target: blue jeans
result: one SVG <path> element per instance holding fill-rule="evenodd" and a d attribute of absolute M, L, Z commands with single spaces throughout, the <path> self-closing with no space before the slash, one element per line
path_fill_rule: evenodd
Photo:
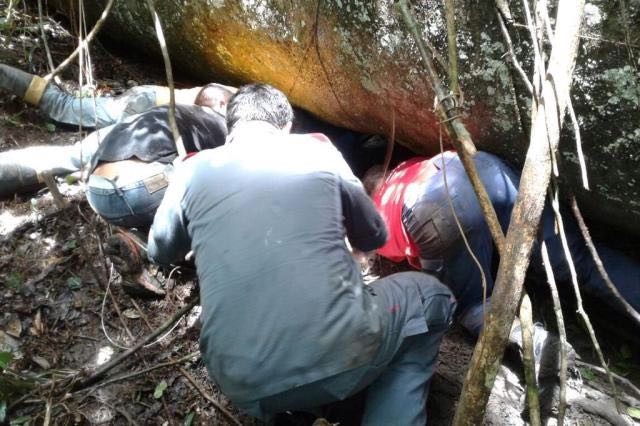
<path fill-rule="evenodd" d="M 48 84 L 38 106 L 48 117 L 60 123 L 90 127 L 101 128 L 119 122 L 125 118 L 148 110 L 156 105 L 156 93 L 153 86 L 138 86 L 130 89 L 118 97 L 106 97 L 102 96 L 79 98 L 65 93 L 53 84 Z"/>
<path fill-rule="evenodd" d="M 432 276 L 417 272 L 405 272 L 388 276 L 373 283 L 369 288 L 372 298 L 385 317 L 381 346 L 370 364 L 312 383 L 301 386 L 257 401 L 235 402 L 236 406 L 254 416 L 266 419 L 272 414 L 289 410 L 301 411 L 346 398 L 366 388 L 366 401 L 363 425 L 424 425 L 426 421 L 425 407 L 431 378 L 435 369 L 440 343 L 450 323 L 456 304 L 449 290 Z M 345 349 L 336 347 L 336 352 Z"/>
<path fill-rule="evenodd" d="M 165 173 L 166 165 L 159 163 L 148 164 L 149 172 L 148 177 L 132 182 L 120 184 L 117 179 L 113 180 L 101 176 L 91 175 L 88 180 L 86 191 L 87 199 L 93 210 L 111 224 L 128 228 L 148 229 L 152 223 L 155 213 L 163 198 L 168 184 L 168 179 Z"/>
<path fill-rule="evenodd" d="M 46 171 L 51 172 L 54 176 L 58 176 L 80 171 L 84 166 L 88 165 L 98 149 L 100 142 L 110 133 L 112 126 L 91 133 L 81 141 L 77 142 L 73 145 L 58 145 L 32 146 L 25 148 L 7 151 L 0 153 L 0 163 L 16 164 L 26 168 L 32 169 L 39 173 Z"/>
<path fill-rule="evenodd" d="M 434 274 L 449 286 L 458 300 L 459 308 L 458 315 L 463 325 L 473 333 L 478 333 L 482 325 L 482 308 L 483 292 L 480 272 L 465 247 L 447 200 L 447 195 L 443 182 L 442 169 L 425 182 L 418 198 L 405 206 L 403 213 L 403 223 L 408 233 L 418 246 L 422 269 Z M 457 154 L 449 152 L 443 154 L 451 199 L 470 246 L 480 263 L 486 279 L 487 297 L 491 294 L 494 282 L 491 272 L 494 245 L 476 197 Z M 503 231 L 506 232 L 517 193 L 520 178 L 506 163 L 491 154 L 480 152 L 473 158 L 478 172 L 496 212 Z M 579 283 L 583 288 L 616 308 L 617 304 L 597 270 L 572 215 L 563 214 L 566 234 L 577 272 Z M 612 280 L 624 298 L 636 309 L 640 309 L 640 265 L 624 255 L 608 248 L 597 245 L 597 249 Z M 554 233 L 554 215 L 548 204 L 543 210 L 540 235 L 546 243 L 557 282 L 570 282 L 570 275 L 559 236 Z M 531 270 L 544 275 L 539 245 L 535 245 L 532 255 Z M 441 157 L 434 157 L 435 165 L 441 168 Z"/>

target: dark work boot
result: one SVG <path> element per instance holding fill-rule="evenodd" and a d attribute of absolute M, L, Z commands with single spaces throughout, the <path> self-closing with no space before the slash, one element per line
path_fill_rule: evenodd
<path fill-rule="evenodd" d="M 0 88 L 8 91 L 22 98 L 28 103 L 37 106 L 48 83 L 45 79 L 4 64 L 0 64 Z"/>
<path fill-rule="evenodd" d="M 38 179 L 36 170 L 25 166 L 13 163 L 6 163 L 0 162 L 0 199 L 4 199 L 9 198 L 18 193 L 27 193 L 32 192 L 42 187 L 44 185 Z"/>

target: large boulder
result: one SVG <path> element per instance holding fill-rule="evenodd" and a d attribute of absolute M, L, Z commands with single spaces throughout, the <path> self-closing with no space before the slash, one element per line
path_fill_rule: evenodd
<path fill-rule="evenodd" d="M 420 154 L 432 154 L 438 150 L 440 130 L 434 109 L 434 95 L 426 81 L 417 48 L 401 22 L 392 0 L 299 0 L 295 2 L 284 0 L 165 0 L 156 4 L 165 32 L 174 67 L 200 81 L 216 80 L 236 84 L 254 81 L 268 82 L 284 91 L 295 104 L 332 123 L 358 131 L 390 135 L 395 127 L 395 140 Z M 587 213 L 640 234 L 640 184 L 637 172 L 640 165 L 640 92 L 639 75 L 640 1 L 589 0 L 572 93 L 573 104 L 578 116 L 592 191 L 582 190 L 573 135 L 568 120 L 561 144 L 561 172 L 566 193 L 574 189 Z M 478 147 L 504 156 L 516 163 L 522 163 L 528 144 L 530 97 L 505 55 L 506 49 L 498 24 L 493 0 L 457 0 L 457 16 L 460 81 L 464 96 L 464 120 Z M 145 52 L 159 55 L 154 29 L 144 0 L 119 0 L 115 6 L 102 35 Z M 414 13 L 426 38 L 446 57 L 446 29 L 441 0 L 414 0 Z M 517 54 L 526 70 L 531 70 L 531 48 L 528 32 L 516 24 L 511 30 Z M 97 0 L 84 4 L 90 19 L 96 20 L 107 1 Z M 60 0 L 53 2 L 68 12 L 74 1 Z M 524 21 L 521 10 L 511 10 L 518 24 Z"/>

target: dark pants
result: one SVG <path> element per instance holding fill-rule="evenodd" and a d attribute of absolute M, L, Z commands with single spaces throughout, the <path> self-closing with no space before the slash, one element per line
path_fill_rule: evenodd
<path fill-rule="evenodd" d="M 255 401 L 243 402 L 234 401 L 238 407 L 252 415 L 266 419 L 273 414 L 290 410 L 301 411 L 346 398 L 366 388 L 366 402 L 363 425 L 424 425 L 426 421 L 425 405 L 432 375 L 435 369 L 440 342 L 450 323 L 456 304 L 449 290 L 430 275 L 416 272 L 397 273 L 381 279 L 370 285 L 371 297 L 386 319 L 381 345 L 372 361 L 367 365 L 312 383 Z M 338 352 L 344 348 L 334 348 Z"/>
<path fill-rule="evenodd" d="M 412 205 L 406 205 L 403 217 L 405 229 L 418 246 L 423 270 L 434 274 L 449 286 L 458 300 L 460 319 L 463 325 L 473 333 L 478 333 L 482 325 L 482 311 L 483 289 L 480 271 L 465 247 L 448 202 L 441 170 L 425 182 L 418 197 Z M 433 159 L 437 167 L 442 168 L 441 162 L 444 157 L 451 200 L 469 243 L 481 266 L 486 278 L 486 295 L 490 295 L 494 284 L 491 269 L 494 247 L 490 233 L 483 216 L 475 194 L 456 153 L 448 152 Z M 506 233 L 519 184 L 519 175 L 499 158 L 487 153 L 479 152 L 474 159 L 478 172 L 496 212 L 502 228 Z M 572 215 L 564 214 L 563 218 L 567 237 L 580 284 L 583 288 L 617 309 L 618 305 L 597 270 Z M 622 254 L 608 248 L 597 245 L 597 249 L 612 280 L 621 294 L 636 310 L 640 309 L 640 264 Z M 560 282 L 570 282 L 570 274 L 559 236 L 554 233 L 554 214 L 547 204 L 542 214 L 540 235 L 546 243 L 556 279 Z M 535 245 L 531 262 L 532 270 L 543 275 L 539 245 Z"/>

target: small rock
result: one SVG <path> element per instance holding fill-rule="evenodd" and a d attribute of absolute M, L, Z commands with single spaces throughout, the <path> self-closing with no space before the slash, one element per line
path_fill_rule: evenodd
<path fill-rule="evenodd" d="M 42 369 L 49 370 L 51 366 L 49 362 L 44 358 L 36 355 L 35 355 L 31 357 L 32 361 L 42 368 Z"/>
<path fill-rule="evenodd" d="M 12 352 L 16 350 L 20 347 L 20 341 L 12 337 L 8 334 L 1 330 L 0 331 L 0 351 L 7 352 Z"/>
<path fill-rule="evenodd" d="M 6 333 L 15 338 L 20 338 L 22 331 L 22 324 L 18 316 L 14 314 L 12 314 L 8 322 L 5 327 Z"/>

